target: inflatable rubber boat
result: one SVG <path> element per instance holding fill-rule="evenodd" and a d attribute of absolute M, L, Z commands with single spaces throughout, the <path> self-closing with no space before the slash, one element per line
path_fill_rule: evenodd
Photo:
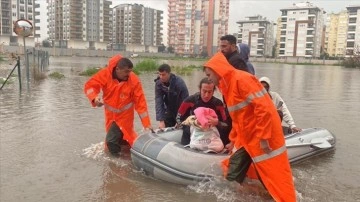
<path fill-rule="evenodd" d="M 206 181 L 214 177 L 218 177 L 222 175 L 221 162 L 230 155 L 224 153 L 220 154 L 206 153 L 186 147 L 180 144 L 182 133 L 181 129 L 166 128 L 166 131 L 153 133 L 150 132 L 141 134 L 135 141 L 131 150 L 131 155 L 132 161 L 136 168 L 155 178 L 174 183 L 186 185 L 193 184 L 200 181 Z M 334 149 L 336 141 L 335 136 L 327 130 L 322 128 L 308 128 L 299 133 L 289 134 L 285 135 L 286 144 L 290 163 L 298 162 L 307 158 L 327 152 Z"/>

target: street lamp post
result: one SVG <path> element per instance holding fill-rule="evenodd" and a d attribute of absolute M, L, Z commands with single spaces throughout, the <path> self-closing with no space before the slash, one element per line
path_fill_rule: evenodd
<path fill-rule="evenodd" d="M 27 80 L 27 81 L 29 85 L 30 76 L 29 65 L 27 60 L 26 43 L 25 38 L 30 36 L 33 35 L 33 26 L 31 22 L 25 19 L 20 19 L 16 21 L 15 20 L 13 31 L 19 36 L 23 36 L 24 56 L 26 70 Z"/>

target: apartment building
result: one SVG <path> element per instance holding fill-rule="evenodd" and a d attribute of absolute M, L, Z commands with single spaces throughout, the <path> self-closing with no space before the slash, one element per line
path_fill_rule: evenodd
<path fill-rule="evenodd" d="M 268 56 L 272 56 L 272 51 L 274 44 L 274 23 L 269 21 L 264 17 L 260 15 L 250 16 L 245 18 L 245 20 L 236 22 L 239 24 L 238 42 L 247 44 L 250 48 L 250 56 L 263 57 Z"/>
<path fill-rule="evenodd" d="M 328 14 L 326 22 L 325 42 L 325 46 L 324 51 L 332 57 L 343 57 L 345 56 L 346 46 L 347 35 L 348 25 L 348 13 L 346 10 L 338 13 L 334 13 Z"/>
<path fill-rule="evenodd" d="M 348 26 L 346 44 L 346 57 L 349 57 L 353 55 L 360 55 L 360 5 L 356 6 L 350 6 L 346 7 L 346 8 L 348 12 Z"/>
<path fill-rule="evenodd" d="M 275 54 L 274 56 L 277 57 L 279 56 L 280 44 L 281 28 L 282 24 L 281 23 L 281 17 L 278 17 L 276 25 L 276 47 L 274 55 Z"/>
<path fill-rule="evenodd" d="M 168 0 L 168 46 L 173 48 L 175 53 L 181 55 L 212 55 L 218 51 L 220 37 L 227 34 L 229 14 L 229 0 Z"/>
<path fill-rule="evenodd" d="M 13 46 L 22 45 L 23 47 L 23 39 L 17 36 L 13 31 L 13 23 L 20 19 L 27 19 L 32 23 L 34 32 L 33 35 L 34 36 L 26 37 L 26 42 L 25 42 L 27 46 L 35 46 L 35 38 L 39 38 L 40 34 L 36 32 L 40 29 L 39 24 L 41 20 L 37 17 L 41 14 L 37 11 L 35 11 L 36 8 L 40 8 L 40 5 L 35 3 L 35 0 L 1 0 L 0 13 L 0 40 L 3 45 L 15 45 Z"/>
<path fill-rule="evenodd" d="M 315 6 L 309 2 L 305 2 L 301 3 L 295 3 L 289 8 L 280 9 L 281 13 L 281 21 L 280 42 L 279 57 L 305 57 L 309 58 L 314 57 L 320 57 L 320 53 L 321 49 L 323 32 L 324 20 L 324 16 L 325 12 L 320 8 Z"/>
<path fill-rule="evenodd" d="M 150 8 L 144 6 L 140 4 L 121 4 L 114 7 L 112 13 L 112 39 L 113 49 L 118 50 L 138 52 L 158 52 L 158 46 L 162 44 L 162 19 L 163 11 L 157 10 Z"/>
<path fill-rule="evenodd" d="M 89 0 L 85 1 L 75 0 L 47 0 L 48 6 L 47 5 L 48 15 L 48 30 L 49 40 L 57 47 L 87 49 L 105 49 L 110 40 L 111 35 L 110 33 L 111 1 L 103 0 Z"/>

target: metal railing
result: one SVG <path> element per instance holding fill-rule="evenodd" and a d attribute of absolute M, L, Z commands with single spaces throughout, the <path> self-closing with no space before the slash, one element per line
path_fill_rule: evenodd
<path fill-rule="evenodd" d="M 8 76 L 5 80 L 0 88 L 1 91 L 2 89 L 9 79 L 16 68 L 18 68 L 18 74 L 19 86 L 20 90 L 22 89 L 21 80 L 21 75 L 20 62 L 20 58 L 18 55 L 17 59 L 17 63 L 16 64 Z"/>
<path fill-rule="evenodd" d="M 34 71 L 35 69 L 34 74 L 36 74 L 36 72 L 40 72 L 38 73 L 44 72 L 49 65 L 49 55 L 48 51 L 38 50 L 34 48 L 28 48 L 30 49 L 26 49 L 26 56 L 24 57 L 24 61 L 22 65 L 24 67 L 26 75 L 27 82 L 29 85 L 30 81 L 30 66 Z M 22 89 L 21 74 L 21 63 L 20 56 L 17 56 L 17 61 L 10 73 L 2 84 L 0 88 L 0 90 L 4 87 L 7 82 L 14 72 L 17 67 L 18 69 L 18 73 L 19 87 L 20 91 Z M 34 77 L 37 75 L 31 75 Z"/>

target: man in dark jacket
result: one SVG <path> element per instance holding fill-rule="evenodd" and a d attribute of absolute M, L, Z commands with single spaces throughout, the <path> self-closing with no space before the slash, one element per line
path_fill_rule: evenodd
<path fill-rule="evenodd" d="M 249 60 L 250 50 L 249 46 L 248 45 L 243 43 L 239 43 L 238 45 L 237 43 L 237 48 L 240 54 L 240 58 L 246 63 L 248 69 L 251 74 L 255 75 L 255 70 L 253 66 Z"/>
<path fill-rule="evenodd" d="M 251 73 L 248 68 L 245 62 L 241 57 L 237 49 L 236 42 L 237 41 L 235 36 L 231 35 L 225 35 L 220 38 L 220 47 L 221 51 L 224 55 L 230 64 L 234 67 L 239 70 L 242 70 Z"/>
<path fill-rule="evenodd" d="M 159 121 L 159 128 L 162 128 L 175 126 L 176 122 L 176 118 L 177 112 L 183 100 L 189 96 L 188 90 L 186 85 L 182 78 L 171 73 L 171 67 L 167 64 L 161 64 L 158 69 L 158 73 L 159 77 L 154 81 L 156 82 L 155 87 L 155 98 L 156 116 L 156 120 Z"/>
<path fill-rule="evenodd" d="M 219 99 L 213 96 L 215 89 L 215 84 L 207 78 L 203 78 L 200 82 L 199 87 L 200 92 L 198 92 L 186 98 L 182 103 L 178 111 L 176 121 L 179 126 L 185 119 L 191 115 L 194 115 L 194 110 L 199 107 L 204 107 L 212 109 L 216 112 L 218 119 L 214 120 L 211 120 L 211 125 L 216 126 L 220 134 L 220 137 L 224 145 L 228 144 L 230 142 L 228 136 L 228 130 L 229 132 L 228 124 L 226 124 L 226 119 L 225 108 L 223 102 Z M 186 145 L 190 143 L 190 126 L 183 126 L 183 136 L 182 134 L 181 144 Z"/>

